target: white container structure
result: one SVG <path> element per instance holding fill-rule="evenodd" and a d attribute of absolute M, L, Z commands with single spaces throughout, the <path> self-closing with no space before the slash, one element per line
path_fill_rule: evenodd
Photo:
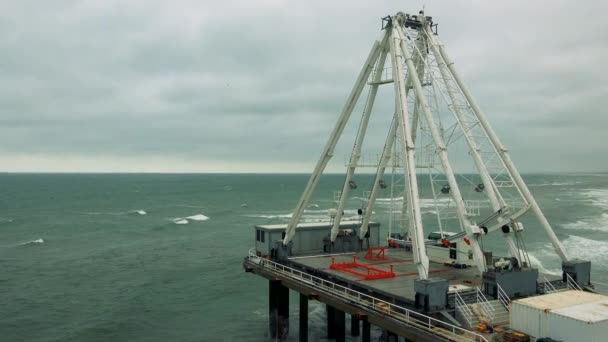
<path fill-rule="evenodd" d="M 300 223 L 296 232 L 297 238 L 293 240 L 292 252 L 294 256 L 305 255 L 313 255 L 327 252 L 324 248 L 324 238 L 328 238 L 330 229 L 334 224 L 329 222 L 315 222 L 311 223 Z M 287 224 L 268 224 L 255 226 L 256 241 L 255 245 L 258 256 L 267 256 L 272 254 L 271 252 L 277 241 L 283 241 Z M 356 244 L 350 243 L 343 244 L 344 240 L 349 238 L 345 235 L 351 235 L 355 236 L 360 228 L 360 221 L 341 221 L 339 235 L 343 238 L 336 239 L 336 252 L 342 251 L 347 252 L 358 251 Z M 369 222 L 368 227 L 368 237 L 363 245 L 364 248 L 371 247 L 377 247 L 380 243 L 380 224 L 376 222 Z"/>
<path fill-rule="evenodd" d="M 549 337 L 557 341 L 571 342 L 569 341 L 603 342 L 608 340 L 608 296 L 579 291 L 571 290 L 512 301 L 510 309 L 510 327 L 535 338 Z"/>

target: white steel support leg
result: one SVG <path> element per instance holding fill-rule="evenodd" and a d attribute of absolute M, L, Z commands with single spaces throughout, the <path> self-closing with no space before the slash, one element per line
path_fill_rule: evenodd
<path fill-rule="evenodd" d="M 381 48 L 384 44 L 389 34 L 386 34 L 382 43 L 375 41 L 364 65 L 359 74 L 355 84 L 342 110 L 341 114 L 319 159 L 302 195 L 299 200 L 286 230 L 285 238 L 283 240 L 284 245 L 288 244 L 294 236 L 296 227 L 313 192 L 318 182 L 321 175 L 332 156 L 336 145 L 353 110 L 368 78 L 381 52 Z"/>
<path fill-rule="evenodd" d="M 380 182 L 383 178 L 387 164 L 391 157 L 392 148 L 395 138 L 397 126 L 397 119 L 394 115 L 384 147 L 379 165 L 378 165 L 376 174 L 372 189 L 369 196 L 359 232 L 359 238 L 363 239 L 367 233 L 369 228 L 368 226 L 380 187 Z"/>
<path fill-rule="evenodd" d="M 370 88 L 370 92 L 358 131 L 352 153 L 350 159 L 348 168 L 336 214 L 332 228 L 330 237 L 332 242 L 334 242 L 339 232 L 340 223 L 344 212 L 350 188 L 350 183 L 355 172 L 360 157 L 362 145 L 364 140 L 370 116 L 373 108 L 379 85 L 378 81 L 381 81 L 382 73 L 387 55 L 386 45 L 383 45 L 381 54 L 377 66 L 377 71 L 373 78 L 373 83 Z"/>
<path fill-rule="evenodd" d="M 417 265 L 419 276 L 423 280 L 428 278 L 429 260 L 426 252 L 419 199 L 415 159 L 415 146 L 411 138 L 411 131 L 407 109 L 407 98 L 401 64 L 403 57 L 399 45 L 401 40 L 394 24 L 391 30 L 390 46 L 391 52 L 391 58 L 393 66 L 393 78 L 398 111 L 397 115 L 401 139 L 403 159 L 405 167 L 408 184 L 406 194 L 407 200 L 410 206 L 411 218 L 411 223 L 410 232 L 412 235 L 412 246 L 414 261 Z"/>
<path fill-rule="evenodd" d="M 441 56 L 447 65 L 454 79 L 462 91 L 473 110 L 483 128 L 496 149 L 505 166 L 508 170 L 512 179 L 515 181 L 517 187 L 531 207 L 544 229 L 556 252 L 563 261 L 567 261 L 568 257 L 564 247 L 557 237 L 536 201 L 526 185 L 511 159 L 507 149 L 501 142 L 488 121 L 485 115 L 471 94 L 454 66 L 445 49 L 437 37 L 434 36 L 429 27 L 425 27 L 427 36 L 432 37 L 440 52 Z"/>
<path fill-rule="evenodd" d="M 424 77 L 425 67 L 426 49 L 423 49 L 424 45 L 424 36 L 420 34 L 419 39 L 416 43 L 418 50 L 422 53 L 414 55 L 414 64 L 416 67 L 418 78 L 421 79 Z M 412 121 L 412 140 L 415 144 L 416 141 L 419 115 L 419 106 L 418 102 L 416 98 L 414 98 L 414 107 Z M 410 93 L 409 92 L 412 85 L 412 78 L 408 75 L 406 86 L 406 92 Z"/>
<path fill-rule="evenodd" d="M 503 208 L 505 204 L 502 199 L 497 196 L 495 185 L 480 155 L 480 150 L 475 141 L 471 133 L 470 127 L 465 123 L 466 121 L 462 112 L 457 105 L 458 101 L 453 92 L 448 90 L 449 97 L 453 105 L 453 111 L 456 115 L 457 119 L 469 148 L 470 155 L 473 157 L 474 163 L 484 186 L 484 191 L 489 200 L 493 210 L 495 212 Z M 448 87 L 447 81 L 451 78 L 448 68 L 439 51 L 439 50 L 430 37 L 429 40 L 431 50 L 435 56 L 442 77 L 446 82 L 446 87 Z M 521 254 L 514 238 L 513 233 L 502 234 L 506 240 L 507 245 L 510 252 L 511 256 L 516 258 L 521 266 Z M 507 224 L 510 222 L 506 221 L 503 223 Z M 421 53 L 419 49 L 417 50 Z"/>
<path fill-rule="evenodd" d="M 372 188 L 364 214 L 360 231 L 360 239 L 363 239 L 368 230 L 368 226 L 379 189 L 379 181 L 383 178 L 387 164 L 391 156 L 392 146 L 394 143 L 397 127 L 396 118 L 393 117 L 390 130 L 386 140 L 384 148 L 377 171 L 374 184 Z M 415 141 L 416 125 L 414 123 L 412 129 L 412 141 Z M 415 107 L 414 112 L 413 122 L 416 121 L 417 113 L 418 109 Z M 411 80 L 409 75 L 405 83 L 411 85 Z M 407 201 L 404 201 L 404 210 L 407 205 Z M 410 89 L 406 87 L 406 95 Z M 397 107 L 394 112 L 397 112 Z M 424 62 L 422 62 L 423 66 Z"/>
<path fill-rule="evenodd" d="M 470 243 L 476 264 L 480 272 L 485 272 L 486 268 L 485 259 L 476 235 L 473 234 L 472 225 L 469 219 L 463 199 L 452 168 L 448 158 L 447 149 L 439 131 L 436 125 L 423 91 L 422 86 L 417 74 L 408 48 L 406 39 L 401 39 L 402 35 L 397 32 L 397 37 L 403 53 L 408 70 L 408 74 L 412 74 L 412 81 L 414 88 L 415 94 L 419 102 L 422 112 L 431 131 L 431 134 L 445 174 L 449 184 L 457 207 L 457 211 L 461 222 L 470 238 Z M 396 27 L 395 31 L 399 32 L 400 28 L 397 22 L 397 18 L 393 18 L 394 22 L 393 26 Z"/>

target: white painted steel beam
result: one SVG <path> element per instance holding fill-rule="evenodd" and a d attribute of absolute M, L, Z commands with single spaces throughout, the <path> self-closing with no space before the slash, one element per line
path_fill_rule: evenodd
<path fill-rule="evenodd" d="M 376 174 L 371 192 L 367 201 L 367 205 L 362 219 L 362 223 L 359 232 L 359 238 L 363 239 L 367 233 L 369 228 L 369 224 L 375 203 L 380 187 L 380 182 L 383 178 L 387 164 L 391 157 L 392 148 L 395 140 L 396 130 L 398 125 L 396 116 L 393 116 L 393 119 L 385 143 L 379 164 L 377 168 Z"/>
<path fill-rule="evenodd" d="M 351 155 L 341 195 L 333 225 L 331 229 L 330 240 L 334 242 L 339 232 L 340 223 L 345 209 L 348 198 L 350 187 L 350 183 L 356 170 L 357 164 L 360 158 L 362 145 L 363 144 L 369 120 L 374 104 L 386 59 L 387 55 L 386 47 L 384 45 L 380 47 L 382 51 L 376 67 L 377 72 L 374 76 L 370 91 L 361 121 L 359 127 Z"/>
<path fill-rule="evenodd" d="M 476 168 L 480 176 L 484 188 L 484 192 L 488 198 L 494 213 L 505 207 L 505 203 L 502 197 L 496 195 L 497 188 L 487 168 L 484 163 L 480 154 L 480 150 L 472 134 L 471 125 L 466 123 L 466 119 L 463 112 L 457 104 L 458 100 L 453 92 L 447 90 L 452 103 L 451 110 L 455 115 L 463 134 L 469 148 L 469 152 L 473 159 Z M 431 35 L 428 39 L 428 44 L 436 59 L 438 67 L 443 79 L 446 83 L 446 87 L 450 87 L 447 83 L 451 76 L 446 63 L 442 57 L 438 48 Z M 512 233 L 503 234 L 510 252 L 511 256 L 516 258 L 521 266 L 521 258 L 522 260 L 520 249 L 518 248 Z M 510 224 L 508 218 L 499 219 L 504 224 Z"/>
<path fill-rule="evenodd" d="M 408 202 L 411 214 L 410 221 L 410 232 L 412 235 L 412 246 L 414 262 L 417 266 L 420 279 L 428 279 L 429 262 L 424 241 L 424 235 L 419 198 L 415 159 L 415 146 L 411 136 L 411 130 L 407 108 L 407 98 L 402 69 L 401 64 L 404 58 L 402 54 L 402 49 L 399 48 L 401 39 L 397 30 L 397 25 L 393 24 L 391 30 L 390 47 L 393 70 L 393 78 L 398 111 L 397 116 L 399 129 L 401 136 L 400 142 L 402 146 L 401 152 L 405 166 L 405 172 L 408 184 L 405 198 Z M 414 76 L 414 80 L 418 80 L 415 70 L 410 70 L 410 73 Z"/>
<path fill-rule="evenodd" d="M 484 256 L 477 238 L 478 236 L 472 232 L 472 224 L 468 216 L 464 202 L 449 159 L 446 146 L 436 124 L 425 96 L 407 45 L 408 41 L 404 37 L 398 24 L 398 17 L 393 17 L 393 25 L 396 37 L 403 53 L 409 72 L 412 76 L 412 82 L 416 96 L 425 119 L 430 129 L 433 140 L 446 177 L 457 208 L 457 212 L 460 220 L 469 237 L 471 247 L 476 265 L 480 272 L 484 272 L 487 269 Z M 422 227 L 420 227 L 420 233 L 422 233 Z"/>
<path fill-rule="evenodd" d="M 327 164 L 332 157 L 336 145 L 346 125 L 369 76 L 381 52 L 381 47 L 388 38 L 388 34 L 385 34 L 382 42 L 375 41 L 371 50 L 360 72 L 337 122 L 333 129 L 329 138 L 302 195 L 299 200 L 286 229 L 285 237 L 282 244 L 287 245 L 293 237 L 298 223 Z"/>
<path fill-rule="evenodd" d="M 429 27 L 425 27 L 427 35 L 433 39 L 439 50 L 441 56 L 447 65 L 449 70 L 465 96 L 486 133 L 494 145 L 505 166 L 508 170 L 518 189 L 529 204 L 545 231 L 556 252 L 563 261 L 567 261 L 568 257 L 564 247 L 557 237 L 550 225 L 511 159 L 507 149 L 500 140 L 489 123 L 485 115 L 468 89 L 443 46 L 437 37 L 435 37 Z"/>

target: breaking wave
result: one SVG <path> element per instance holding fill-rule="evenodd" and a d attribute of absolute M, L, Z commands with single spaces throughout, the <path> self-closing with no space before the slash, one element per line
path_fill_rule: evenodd
<path fill-rule="evenodd" d="M 588 230 L 608 232 L 608 213 L 604 213 L 599 217 L 583 220 L 579 220 L 575 222 L 571 223 L 562 224 L 562 227 L 566 229 L 577 230 Z"/>
<path fill-rule="evenodd" d="M 532 184 L 528 184 L 528 186 L 532 187 L 551 186 L 572 186 L 577 185 L 583 183 L 580 181 L 577 181 L 573 182 L 558 182 L 544 183 Z"/>
<path fill-rule="evenodd" d="M 553 268 L 547 269 L 537 257 L 532 253 L 528 253 L 528 256 L 533 267 L 537 268 L 541 273 L 543 273 L 555 275 L 560 275 L 562 271 L 558 268 Z"/>
<path fill-rule="evenodd" d="M 172 221 L 176 224 L 187 224 L 191 222 L 192 221 L 205 221 L 210 219 L 206 216 L 202 214 L 198 214 L 190 216 L 181 218 L 176 218 Z"/>
<path fill-rule="evenodd" d="M 185 217 L 185 219 L 195 221 L 204 221 L 209 220 L 209 217 L 206 216 L 202 214 L 196 214 L 196 215 Z"/>
<path fill-rule="evenodd" d="M 581 237 L 579 236 L 571 235 L 562 241 L 563 246 L 571 259 L 579 259 L 591 261 L 595 266 L 605 270 L 608 267 L 605 262 L 608 258 L 608 241 L 596 240 Z M 542 272 L 553 274 L 561 274 L 561 262 L 555 253 L 552 244 L 547 241 L 541 248 L 537 249 L 532 253 L 529 253 L 531 261 L 535 266 L 537 265 Z"/>
<path fill-rule="evenodd" d="M 147 213 L 145 210 L 141 209 L 134 209 L 136 210 L 131 210 L 123 212 L 80 212 L 81 214 L 88 215 L 109 215 L 113 216 L 128 215 L 146 215 Z"/>
<path fill-rule="evenodd" d="M 572 235 L 563 241 L 563 245 L 572 258 L 577 258 L 587 260 L 596 261 L 596 265 L 604 265 L 606 260 L 608 259 L 608 242 L 599 240 L 594 240 Z"/>
<path fill-rule="evenodd" d="M 19 244 L 19 246 L 36 245 L 43 244 L 44 242 L 44 240 L 40 238 L 40 239 L 33 240 L 25 242 Z"/>
<path fill-rule="evenodd" d="M 608 210 L 608 189 L 588 189 L 581 193 L 585 200 L 589 201 L 593 206 L 599 207 L 603 209 Z"/>
<path fill-rule="evenodd" d="M 419 200 L 420 207 L 426 209 L 430 209 L 435 208 L 435 206 L 443 207 L 448 206 L 452 202 L 452 198 L 439 198 L 435 200 L 431 198 L 423 198 Z M 377 198 L 375 203 L 379 206 L 386 206 L 396 208 L 400 208 L 403 201 L 403 197 L 396 197 L 394 198 Z"/>
<path fill-rule="evenodd" d="M 300 222 L 314 223 L 317 222 L 328 222 L 332 220 L 328 213 L 328 210 L 326 209 L 313 210 L 307 209 L 302 216 Z M 259 218 L 274 219 L 280 219 L 286 221 L 293 217 L 293 212 L 285 214 L 277 213 L 252 214 L 242 215 L 245 217 Z M 348 209 L 344 210 L 344 214 L 341 221 L 346 221 L 355 220 L 359 219 L 358 210 L 354 209 Z M 373 215 L 376 212 L 372 212 Z"/>

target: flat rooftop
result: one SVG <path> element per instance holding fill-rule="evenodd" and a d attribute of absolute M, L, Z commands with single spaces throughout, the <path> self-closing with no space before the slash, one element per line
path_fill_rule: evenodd
<path fill-rule="evenodd" d="M 333 225 L 332 223 L 325 221 L 327 222 L 316 222 L 298 223 L 297 228 L 310 229 L 319 229 L 321 228 L 326 229 L 330 229 Z M 285 230 L 288 224 L 263 224 L 261 225 L 257 225 L 254 227 L 258 229 L 271 230 Z M 348 228 L 358 228 L 361 226 L 361 222 L 358 220 L 349 220 L 347 221 L 341 221 L 340 226 L 341 229 Z M 374 226 L 380 225 L 376 222 L 369 222 L 369 225 Z"/>

